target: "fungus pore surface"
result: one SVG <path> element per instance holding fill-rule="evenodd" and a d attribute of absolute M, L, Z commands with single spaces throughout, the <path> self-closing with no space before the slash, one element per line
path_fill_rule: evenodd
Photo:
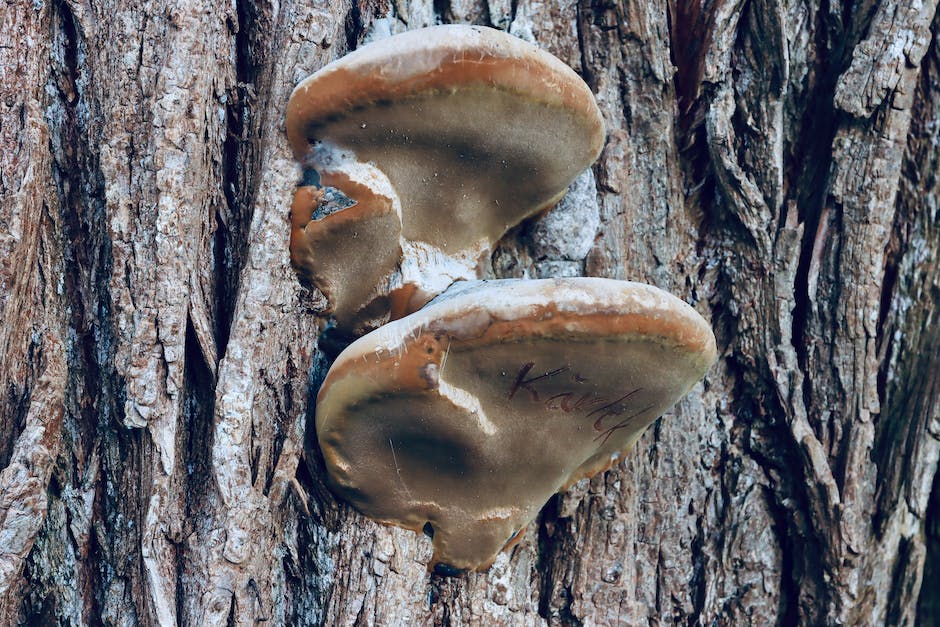
<path fill-rule="evenodd" d="M 317 171 L 324 186 L 339 189 L 355 206 L 317 213 L 318 198 L 301 186 L 295 199 L 291 241 L 291 258 L 300 275 L 325 293 L 340 326 L 356 331 L 371 329 L 392 317 L 415 310 L 455 281 L 477 278 L 494 242 L 523 219 L 555 205 L 574 178 L 597 158 L 604 141 L 604 125 L 591 91 L 566 64 L 535 46 L 500 31 L 479 26 L 449 25 L 411 31 L 364 46 L 308 77 L 295 88 L 287 108 L 287 133 L 296 158 Z M 349 259 L 360 260 L 354 265 L 343 265 Z"/>
<path fill-rule="evenodd" d="M 531 521 L 550 496 L 582 478 L 607 469 L 632 445 L 652 422 L 684 395 L 716 359 L 715 339 L 708 324 L 687 304 L 659 289 L 642 284 L 594 278 L 470 282 L 456 286 L 419 311 L 359 338 L 337 357 L 320 391 L 317 406 L 317 432 L 333 488 L 363 513 L 380 521 L 414 530 L 433 529 L 434 563 L 448 566 L 447 571 L 486 568 L 507 543 Z"/>

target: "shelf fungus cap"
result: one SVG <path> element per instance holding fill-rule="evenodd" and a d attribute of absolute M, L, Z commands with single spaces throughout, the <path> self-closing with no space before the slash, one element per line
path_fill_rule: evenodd
<path fill-rule="evenodd" d="M 649 426 L 697 383 L 716 358 L 715 339 L 707 322 L 690 306 L 658 288 L 636 283 L 594 278 L 470 282 L 451 289 L 419 311 L 361 337 L 338 356 L 320 390 L 317 406 L 317 434 L 334 490 L 364 514 L 379 521 L 415 530 L 433 530 L 434 562 L 446 572 L 485 568 L 536 515 L 551 495 L 612 466 Z"/>
<path fill-rule="evenodd" d="M 309 208 L 310 220 L 296 219 L 290 247 L 295 266 L 331 299 L 339 322 L 349 324 L 375 301 L 384 299 L 385 307 L 404 313 L 417 309 L 456 280 L 478 278 L 478 268 L 498 239 L 522 220 L 556 204 L 570 183 L 597 158 L 605 138 L 603 122 L 590 89 L 569 66 L 533 45 L 498 30 L 478 26 L 446 25 L 411 31 L 366 45 L 306 78 L 295 89 L 287 106 L 286 129 L 295 157 L 320 174 L 324 186 L 334 187 L 354 202 L 371 205 L 354 218 L 342 215 L 358 211 L 351 207 L 319 214 Z M 346 256 L 372 260 L 373 268 L 364 274 L 340 267 L 325 269 L 327 252 L 343 246 Z M 351 297 L 339 293 L 341 284 L 360 283 L 368 294 Z M 384 244 L 374 253 L 380 230 L 384 229 Z M 361 219 L 363 227 L 354 237 L 354 222 Z M 344 222 L 345 228 L 331 229 L 329 222 Z"/>

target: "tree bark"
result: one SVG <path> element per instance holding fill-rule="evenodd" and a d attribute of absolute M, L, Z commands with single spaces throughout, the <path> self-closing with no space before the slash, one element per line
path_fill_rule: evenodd
<path fill-rule="evenodd" d="M 131 0 L 10 0 L 0 7 L 0 596 L 0 624 L 216 625 L 264 623 L 301 625 L 932 624 L 940 624 L 940 531 L 940 54 L 936 0 L 872 0 L 843 4 L 820 0 L 621 0 L 569 3 L 558 0 L 335 0 L 306 3 Z M 580 72 L 595 93 L 609 131 L 602 157 L 558 209 L 580 224 L 597 224 L 589 254 L 551 213 L 511 231 L 492 254 L 492 277 L 592 275 L 645 281 L 674 292 L 713 322 L 722 357 L 700 386 L 648 432 L 620 465 L 552 499 L 518 545 L 485 572 L 452 579 L 428 575 L 429 539 L 365 519 L 329 494 L 314 436 L 314 398 L 333 353 L 317 346 L 324 300 L 300 287 L 288 260 L 288 207 L 299 173 L 282 130 L 285 104 L 295 82 L 371 38 L 442 22 L 471 22 L 506 29 L 547 49 Z"/>

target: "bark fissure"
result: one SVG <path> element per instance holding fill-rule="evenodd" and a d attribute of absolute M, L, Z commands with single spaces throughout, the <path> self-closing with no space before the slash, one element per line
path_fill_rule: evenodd
<path fill-rule="evenodd" d="M 925 533 L 926 537 L 923 573 L 916 609 L 916 624 L 931 627 L 940 623 L 940 597 L 932 593 L 940 584 L 940 472 L 934 476 L 929 503 L 926 513 L 925 522 Z M 906 606 L 904 611 L 910 611 Z"/>
<path fill-rule="evenodd" d="M 272 8 L 267 2 L 238 1 L 235 6 L 237 22 L 228 27 L 234 31 L 234 86 L 226 95 L 226 134 L 222 152 L 222 185 L 225 203 L 217 214 L 217 227 L 215 243 L 217 327 L 216 338 L 220 356 L 224 355 L 230 332 L 241 272 L 246 258 L 248 235 L 259 177 L 262 141 L 261 132 L 267 115 L 271 73 L 266 66 L 272 62 L 271 45 L 273 37 Z"/>

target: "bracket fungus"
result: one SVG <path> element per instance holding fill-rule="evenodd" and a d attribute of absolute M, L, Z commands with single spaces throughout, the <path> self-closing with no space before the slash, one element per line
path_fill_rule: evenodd
<path fill-rule="evenodd" d="M 291 259 L 299 274 L 325 294 L 339 326 L 357 334 L 417 309 L 456 281 L 479 278 L 479 268 L 488 258 L 492 245 L 521 220 L 552 207 L 564 194 L 569 184 L 598 157 L 605 137 L 604 125 L 590 89 L 569 66 L 533 45 L 495 29 L 463 25 L 446 25 L 406 32 L 363 47 L 321 69 L 298 84 L 289 100 L 286 118 L 287 134 L 296 158 L 318 173 L 323 187 L 300 186 L 292 210 Z"/>
<path fill-rule="evenodd" d="M 644 284 L 596 278 L 481 281 L 459 283 L 417 312 L 360 337 L 337 357 L 318 395 L 316 429 L 334 490 L 370 518 L 415 530 L 433 529 L 434 563 L 447 572 L 486 568 L 498 554 L 537 514 L 549 497 L 583 478 L 607 469 L 632 446 L 648 426 L 698 382 L 716 358 L 715 339 L 707 322 L 690 306 L 666 292 Z"/>

